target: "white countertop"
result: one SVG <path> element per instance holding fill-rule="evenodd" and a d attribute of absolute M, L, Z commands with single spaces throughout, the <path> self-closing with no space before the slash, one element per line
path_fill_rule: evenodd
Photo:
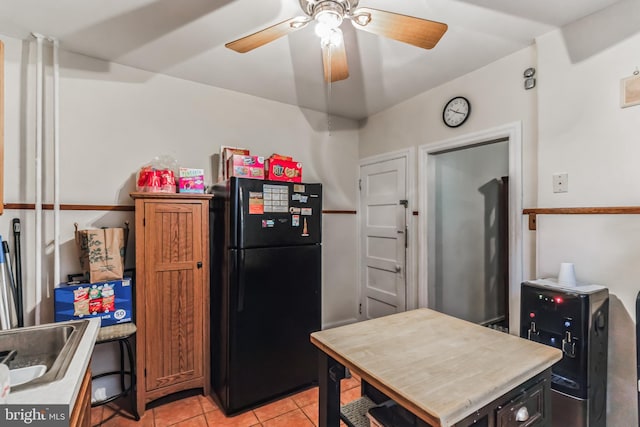
<path fill-rule="evenodd" d="M 65 375 L 62 379 L 43 385 L 15 392 L 11 391 L 8 396 L 6 403 L 11 404 L 58 404 L 69 405 L 71 410 L 77 398 L 83 377 L 91 359 L 96 338 L 100 328 L 101 322 L 99 318 L 88 319 L 89 322 Z"/>

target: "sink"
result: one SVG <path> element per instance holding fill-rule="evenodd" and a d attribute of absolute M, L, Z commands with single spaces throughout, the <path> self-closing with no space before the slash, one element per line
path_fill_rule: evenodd
<path fill-rule="evenodd" d="M 9 370 L 10 376 L 10 387 L 14 388 L 20 385 L 25 384 L 42 376 L 46 373 L 47 367 L 46 365 L 35 365 L 26 367 L 13 369 Z"/>
<path fill-rule="evenodd" d="M 23 390 L 34 386 L 52 382 L 63 378 L 81 340 L 89 320 L 78 320 L 31 327 L 19 328 L 0 332 L 0 352 L 15 350 L 15 354 L 8 364 L 12 381 L 11 390 L 16 391 Z"/>

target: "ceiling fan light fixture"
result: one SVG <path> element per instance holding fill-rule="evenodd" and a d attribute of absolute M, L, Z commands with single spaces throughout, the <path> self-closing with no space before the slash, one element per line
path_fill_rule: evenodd
<path fill-rule="evenodd" d="M 326 25 L 330 28 L 337 28 L 343 23 L 344 9 L 341 4 L 334 1 L 326 1 L 318 4 L 314 9 L 313 19 L 320 24 Z"/>
<path fill-rule="evenodd" d="M 316 14 L 315 20 L 319 23 L 326 25 L 332 28 L 336 28 L 340 26 L 343 20 L 342 15 L 341 15 L 333 11 L 326 10 L 328 11 L 322 11 Z"/>
<path fill-rule="evenodd" d="M 314 29 L 315 33 L 319 38 L 323 39 L 331 36 L 331 33 L 334 28 L 320 22 L 317 22 Z"/>
<path fill-rule="evenodd" d="M 321 46 L 332 46 L 336 47 L 341 45 L 343 42 L 343 36 L 342 31 L 338 28 L 332 28 L 326 33 L 321 37 Z"/>

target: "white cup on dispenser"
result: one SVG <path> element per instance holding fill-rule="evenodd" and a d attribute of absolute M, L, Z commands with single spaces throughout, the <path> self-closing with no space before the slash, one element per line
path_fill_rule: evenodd
<path fill-rule="evenodd" d="M 560 270 L 558 276 L 558 283 L 562 285 L 569 286 L 576 286 L 575 268 L 573 263 L 560 263 Z"/>

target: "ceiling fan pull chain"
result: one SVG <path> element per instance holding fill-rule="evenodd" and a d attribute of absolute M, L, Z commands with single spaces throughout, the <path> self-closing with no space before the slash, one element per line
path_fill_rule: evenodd
<path fill-rule="evenodd" d="M 331 95 L 331 91 L 332 73 L 332 47 L 330 43 L 329 42 L 328 49 L 328 53 L 329 65 L 330 65 L 328 70 L 329 78 L 329 95 Z"/>

